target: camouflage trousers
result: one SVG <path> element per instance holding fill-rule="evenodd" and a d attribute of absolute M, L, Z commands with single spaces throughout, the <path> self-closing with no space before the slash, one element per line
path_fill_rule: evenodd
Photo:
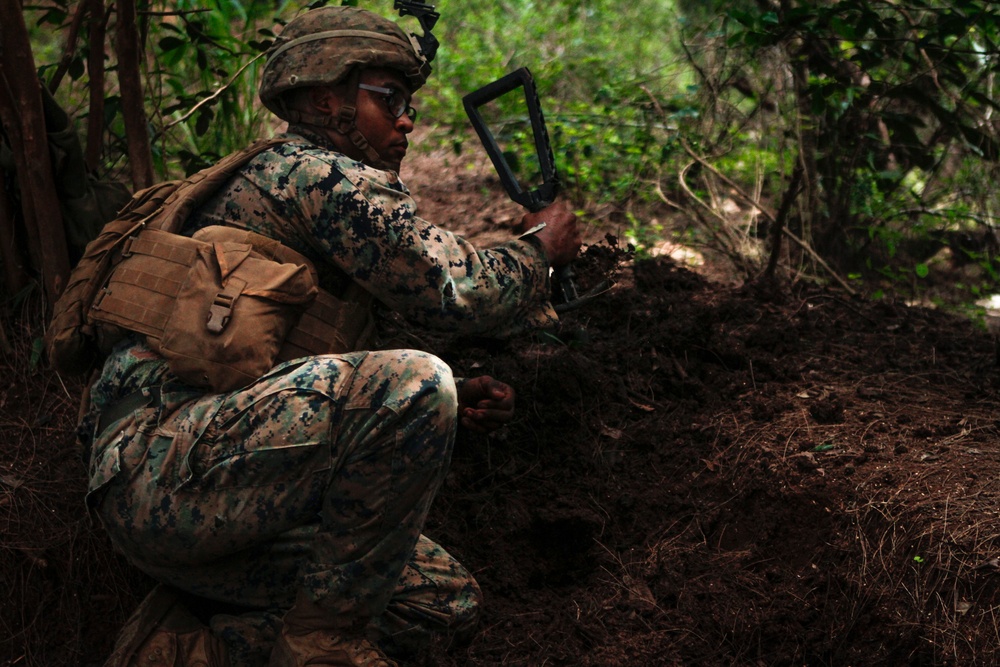
<path fill-rule="evenodd" d="M 330 627 L 365 632 L 385 643 L 411 647 L 435 632 L 459 632 L 475 625 L 481 595 L 473 578 L 458 562 L 421 533 L 428 510 L 449 466 L 456 425 L 457 393 L 450 369 L 436 357 L 417 351 L 390 351 L 312 357 L 283 364 L 244 390 L 222 395 L 197 395 L 182 386 L 162 385 L 158 406 L 139 409 L 106 428 L 94 442 L 90 468 L 113 472 L 110 482 L 90 494 L 112 542 L 139 568 L 158 580 L 200 597 L 268 611 L 264 616 L 275 618 L 303 591 L 330 617 Z"/>

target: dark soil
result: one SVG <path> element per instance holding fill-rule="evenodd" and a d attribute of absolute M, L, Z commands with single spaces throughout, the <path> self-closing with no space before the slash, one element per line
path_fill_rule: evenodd
<path fill-rule="evenodd" d="M 609 241 L 597 238 L 576 266 L 583 290 L 610 276 L 615 284 L 593 301 L 566 314 L 560 332 L 509 340 L 421 340 L 464 375 L 492 374 L 518 389 L 518 421 L 489 438 L 460 436 L 452 469 L 425 531 L 473 570 L 487 598 L 480 630 L 469 647 L 435 648 L 423 665 L 992 665 L 999 645 L 1000 509 L 1000 370 L 994 337 L 967 321 L 941 312 L 853 298 L 836 291 L 800 284 L 730 286 L 710 281 L 665 259 L 635 263 Z M 149 583 L 120 560 L 81 508 L 86 476 L 72 434 L 80 383 L 70 384 L 29 363 L 26 352 L 35 331 L 18 329 L 22 317 L 5 321 L 14 351 L 4 355 L 0 400 L 4 445 L 0 450 L 0 581 L 9 594 L 0 601 L 0 665 L 61 667 L 100 661 Z M 510 224 L 511 214 L 494 215 L 490 230 Z M 488 181 L 470 184 L 465 194 L 480 197 Z"/>
<path fill-rule="evenodd" d="M 610 294 L 565 318 L 572 340 L 515 345 L 501 351 L 459 349 L 454 360 L 459 368 L 512 379 L 520 391 L 522 418 L 501 436 L 462 443 L 429 531 L 473 568 L 489 601 L 481 632 L 474 644 L 435 664 L 708 665 L 991 665 L 998 642 L 995 618 L 997 573 L 998 365 L 993 338 L 964 321 L 932 311 L 851 299 L 825 289 L 722 289 L 665 260 L 628 265 Z"/>

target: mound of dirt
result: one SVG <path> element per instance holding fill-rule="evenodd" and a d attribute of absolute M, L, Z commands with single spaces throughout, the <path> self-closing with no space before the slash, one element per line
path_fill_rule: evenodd
<path fill-rule="evenodd" d="M 486 340 L 422 340 L 464 375 L 490 374 L 518 388 L 519 419 L 489 438 L 463 436 L 426 531 L 471 567 L 488 600 L 481 630 L 470 646 L 432 652 L 424 665 L 550 664 L 779 665 L 989 664 L 996 646 L 998 469 L 997 352 L 993 339 L 967 322 L 938 312 L 856 300 L 822 289 L 721 288 L 666 260 L 632 263 L 608 243 L 592 246 L 577 268 L 584 290 L 609 274 L 617 282 L 597 299 L 564 315 L 562 331 L 500 343 Z M 2 575 L 8 595 L 0 609 L 4 665 L 73 665 L 101 660 L 115 632 L 150 583 L 121 562 L 83 512 L 84 468 L 72 443 L 77 387 L 63 387 L 49 372 L 27 371 L 23 358 L 6 356 L 4 372 L 12 380 L 2 389 L 6 443 L 0 452 Z"/>
<path fill-rule="evenodd" d="M 519 416 L 509 427 L 489 437 L 461 435 L 444 489 L 436 500 L 426 532 L 469 566 L 483 587 L 487 607 L 478 633 L 468 647 L 435 647 L 422 665 L 938 665 L 993 664 L 1000 631 L 996 618 L 1000 577 L 998 351 L 994 338 L 967 321 L 935 311 L 851 298 L 839 292 L 808 286 L 730 286 L 713 283 L 667 259 L 635 262 L 612 241 L 596 238 L 576 267 L 582 291 L 613 281 L 599 297 L 564 315 L 561 330 L 507 341 L 404 337 L 395 341 L 432 350 L 449 361 L 460 375 L 492 374 L 517 388 Z M 4 322 L 13 346 L 0 360 L 6 382 L 0 389 L 5 444 L 0 450 L 0 581 L 9 593 L 0 603 L 0 666 L 78 666 L 103 661 L 116 632 L 151 583 L 120 560 L 83 510 L 85 470 L 72 435 L 82 383 L 67 384 L 29 359 L 34 332 L 18 328 L 23 318 Z M 420 203 L 428 218 L 447 222 L 490 218 L 470 231 L 505 233 L 518 214 L 501 204 L 493 182 L 452 167 L 436 176 L 429 165 L 422 177 L 456 196 L 431 195 Z M 486 190 L 488 208 L 475 210 Z"/>
<path fill-rule="evenodd" d="M 857 300 L 823 289 L 719 288 L 665 259 L 627 265 L 613 290 L 564 318 L 569 337 L 518 342 L 499 351 L 460 345 L 442 353 L 461 370 L 504 378 L 518 387 L 522 418 L 500 436 L 462 443 L 428 531 L 473 568 L 488 598 L 483 626 L 472 647 L 435 654 L 428 665 L 542 664 L 783 665 L 991 664 L 996 649 L 998 466 L 998 353 L 992 337 L 960 319 L 928 310 Z"/>

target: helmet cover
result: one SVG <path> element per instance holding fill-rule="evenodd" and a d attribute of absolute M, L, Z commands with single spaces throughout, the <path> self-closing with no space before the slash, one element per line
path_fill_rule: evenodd
<path fill-rule="evenodd" d="M 345 79 L 354 67 L 391 69 L 401 72 L 407 79 L 413 93 L 425 83 L 431 69 L 413 38 L 402 30 L 395 22 L 367 10 L 346 6 L 318 8 L 305 13 L 288 23 L 272 47 L 263 70 L 259 94 L 262 103 L 279 117 L 285 118 L 285 110 L 280 101 L 281 94 L 293 89 L 321 85 L 333 85 Z"/>

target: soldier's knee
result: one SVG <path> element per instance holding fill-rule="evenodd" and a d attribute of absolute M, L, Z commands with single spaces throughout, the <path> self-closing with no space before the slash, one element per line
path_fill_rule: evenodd
<path fill-rule="evenodd" d="M 412 371 L 420 380 L 423 391 L 421 393 L 433 398 L 445 410 L 454 413 L 457 409 L 458 398 L 456 385 L 451 368 L 444 361 L 433 355 L 427 353 L 419 352 L 411 358 Z"/>
<path fill-rule="evenodd" d="M 478 625 L 483 604 L 483 595 L 477 582 L 469 574 L 468 581 L 461 594 L 452 606 L 453 613 L 450 628 L 451 633 L 459 643 L 470 641 Z"/>
<path fill-rule="evenodd" d="M 394 397 L 385 396 L 382 405 L 396 403 L 401 409 L 404 404 L 420 405 L 422 409 L 430 409 L 453 415 L 457 410 L 457 391 L 451 368 L 442 360 L 432 354 L 415 350 L 394 350 L 371 353 L 368 362 L 379 368 L 369 378 L 369 383 L 374 382 L 383 386 L 391 387 L 390 392 Z"/>

